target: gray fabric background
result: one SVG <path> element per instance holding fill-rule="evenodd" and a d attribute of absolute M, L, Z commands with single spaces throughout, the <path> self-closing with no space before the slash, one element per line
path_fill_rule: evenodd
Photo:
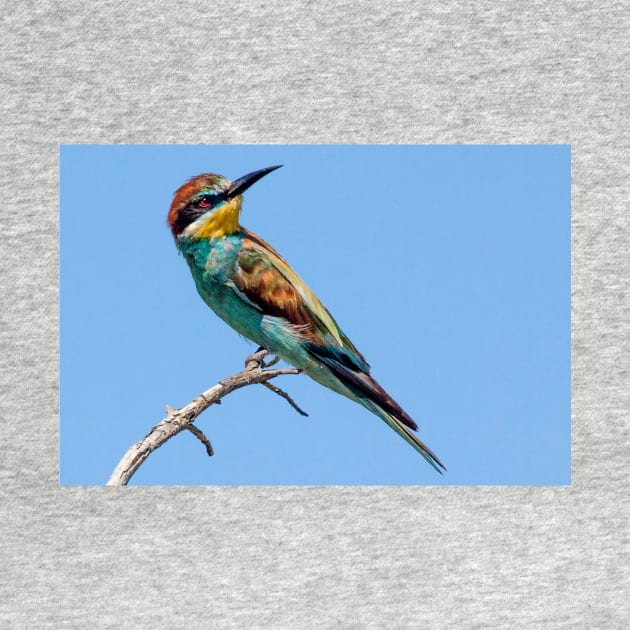
<path fill-rule="evenodd" d="M 626 628 L 629 622 L 628 466 L 628 214 L 629 6 L 624 2 L 383 3 L 318 2 L 51 2 L 3 2 L 0 32 L 2 236 L 1 419 L 0 628 L 447 628 Z M 572 487 L 332 488 L 58 488 L 58 144 L 87 143 L 571 143 L 573 147 L 573 483 Z"/>

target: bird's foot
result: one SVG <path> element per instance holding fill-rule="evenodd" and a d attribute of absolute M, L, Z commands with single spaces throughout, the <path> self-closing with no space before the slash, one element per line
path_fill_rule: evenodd
<path fill-rule="evenodd" d="M 268 368 L 276 364 L 280 361 L 280 357 L 276 355 L 271 355 L 271 359 L 267 361 L 263 361 L 263 368 Z"/>
<path fill-rule="evenodd" d="M 245 366 L 247 370 L 258 369 L 263 369 L 268 368 L 276 364 L 280 360 L 278 356 L 271 353 L 267 348 L 259 347 L 256 352 L 246 358 L 245 362 Z M 263 360 L 267 357 L 271 355 L 272 358 L 267 361 Z"/>

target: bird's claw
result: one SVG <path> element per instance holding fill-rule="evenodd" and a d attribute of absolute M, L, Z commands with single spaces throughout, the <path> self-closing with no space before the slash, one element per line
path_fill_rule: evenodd
<path fill-rule="evenodd" d="M 268 368 L 278 363 L 280 359 L 277 355 L 272 355 L 271 359 L 267 361 L 262 360 L 262 367 L 264 368 Z"/>
<path fill-rule="evenodd" d="M 263 359 L 271 354 L 269 350 L 261 347 L 254 353 L 246 358 L 245 363 L 245 367 L 250 370 L 253 369 L 264 369 L 274 365 L 281 359 L 276 355 L 272 355 L 272 357 L 268 362 Z"/>

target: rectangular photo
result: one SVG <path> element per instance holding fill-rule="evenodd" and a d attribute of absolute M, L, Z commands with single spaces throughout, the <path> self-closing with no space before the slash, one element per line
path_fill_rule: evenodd
<path fill-rule="evenodd" d="M 570 333 L 571 152 L 566 145 L 65 145 L 60 148 L 60 479 L 62 485 L 565 485 L 571 483 L 571 411 Z"/>

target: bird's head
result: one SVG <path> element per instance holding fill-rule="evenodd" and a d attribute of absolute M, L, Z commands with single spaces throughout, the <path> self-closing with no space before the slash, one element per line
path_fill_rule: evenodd
<path fill-rule="evenodd" d="M 180 187 L 175 193 L 167 218 L 169 226 L 176 240 L 181 236 L 193 238 L 219 238 L 237 231 L 242 201 L 242 193 L 265 175 L 280 167 L 280 165 L 254 171 L 232 182 L 221 175 L 207 173 L 195 176 Z"/>

